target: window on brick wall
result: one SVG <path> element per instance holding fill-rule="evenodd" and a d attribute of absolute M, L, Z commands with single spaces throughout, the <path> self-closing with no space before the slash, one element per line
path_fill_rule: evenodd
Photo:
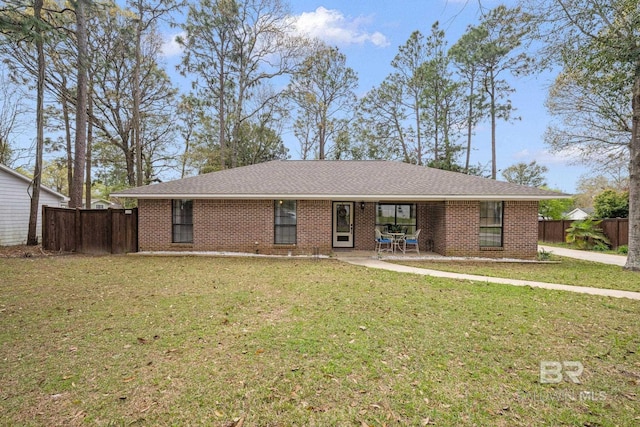
<path fill-rule="evenodd" d="M 480 247 L 503 247 L 503 202 L 499 201 L 487 201 L 485 202 L 480 202 L 480 224 L 479 237 Z"/>
<path fill-rule="evenodd" d="M 416 215 L 416 204 L 386 204 L 378 203 L 376 209 L 376 227 L 382 231 L 413 233 L 416 231 L 417 220 Z"/>
<path fill-rule="evenodd" d="M 193 243 L 193 200 L 172 200 L 172 243 Z"/>
<path fill-rule="evenodd" d="M 297 226 L 297 212 L 296 207 L 297 205 L 295 200 L 278 200 L 274 202 L 274 244 L 296 244 Z"/>

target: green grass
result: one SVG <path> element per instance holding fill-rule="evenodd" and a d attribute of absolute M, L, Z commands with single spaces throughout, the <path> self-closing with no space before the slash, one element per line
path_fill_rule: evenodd
<path fill-rule="evenodd" d="M 276 426 L 489 425 L 633 425 L 639 422 L 640 349 L 639 302 L 554 291 L 440 279 L 361 268 L 333 260 L 311 261 L 290 259 L 103 257 L 70 256 L 41 259 L 0 259 L 0 407 L 5 425 L 214 425 Z M 539 364 L 544 361 L 580 361 L 585 367 L 581 383 L 540 384 Z"/>
<path fill-rule="evenodd" d="M 391 261 L 399 264 L 451 272 L 516 279 L 590 287 L 622 290 L 640 292 L 640 273 L 624 270 L 618 266 L 602 264 L 552 255 L 551 260 L 559 261 L 555 263 L 522 263 L 479 261 L 440 261 L 432 260 L 410 261 Z"/>

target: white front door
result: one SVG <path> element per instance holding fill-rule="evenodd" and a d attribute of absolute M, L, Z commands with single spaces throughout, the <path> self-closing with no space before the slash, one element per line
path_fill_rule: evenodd
<path fill-rule="evenodd" d="M 353 214 L 354 202 L 333 202 L 333 247 L 346 247 L 350 248 L 354 247 L 353 234 Z"/>

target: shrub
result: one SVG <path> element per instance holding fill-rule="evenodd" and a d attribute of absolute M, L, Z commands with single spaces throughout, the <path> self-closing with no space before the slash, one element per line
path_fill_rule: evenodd
<path fill-rule="evenodd" d="M 597 242 L 592 248 L 592 250 L 597 251 L 603 252 L 609 250 L 609 246 L 607 244 L 602 242 Z"/>
<path fill-rule="evenodd" d="M 571 226 L 566 229 L 566 242 L 569 244 L 574 245 L 580 249 L 592 249 L 597 245 L 604 245 L 608 248 L 610 242 L 603 233 L 601 228 L 598 227 L 602 220 L 585 219 L 585 220 L 576 221 L 572 222 Z"/>
<path fill-rule="evenodd" d="M 543 249 L 538 250 L 537 259 L 539 261 L 546 261 L 550 260 L 551 256 L 551 252 L 549 252 Z"/>
<path fill-rule="evenodd" d="M 619 192 L 612 189 L 608 189 L 595 196 L 593 203 L 594 205 L 594 213 L 597 218 L 628 218 L 629 212 L 629 192 Z"/>
<path fill-rule="evenodd" d="M 624 255 L 628 254 L 628 246 L 626 245 L 622 245 L 617 248 L 617 252 L 620 254 L 624 254 Z"/>

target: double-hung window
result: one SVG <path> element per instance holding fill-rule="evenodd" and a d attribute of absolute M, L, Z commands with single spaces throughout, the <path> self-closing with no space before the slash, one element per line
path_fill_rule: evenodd
<path fill-rule="evenodd" d="M 479 237 L 480 247 L 503 247 L 503 202 L 499 201 L 487 201 L 485 202 L 480 202 L 480 224 Z"/>
<path fill-rule="evenodd" d="M 172 200 L 172 243 L 193 243 L 193 200 L 176 199 L 178 200 Z"/>
<path fill-rule="evenodd" d="M 296 244 L 297 224 L 297 205 L 295 200 L 276 200 L 274 203 L 274 244 Z"/>

